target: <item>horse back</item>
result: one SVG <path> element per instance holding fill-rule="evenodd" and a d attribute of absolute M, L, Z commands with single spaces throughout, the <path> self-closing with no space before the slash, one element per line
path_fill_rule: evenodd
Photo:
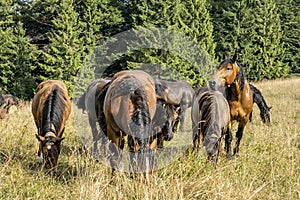
<path fill-rule="evenodd" d="M 61 81 L 57 80 L 48 80 L 39 84 L 37 88 L 37 91 L 32 101 L 32 112 L 36 124 L 41 130 L 43 125 L 42 122 L 43 117 L 49 113 L 43 113 L 46 103 L 51 94 L 55 91 L 57 91 L 56 95 L 57 95 L 58 105 L 60 106 L 61 112 L 60 111 L 61 124 L 60 129 L 55 131 L 58 133 L 58 137 L 64 128 L 65 123 L 69 116 L 71 111 L 71 102 L 68 93 L 66 85 Z"/>
<path fill-rule="evenodd" d="M 156 108 L 156 103 L 155 86 L 152 77 L 148 74 L 142 71 L 136 70 L 134 71 L 126 70 L 118 73 L 114 76 L 107 91 L 105 96 L 103 109 L 107 124 L 110 124 L 117 129 L 119 129 L 127 133 L 130 131 L 128 126 L 136 108 L 140 101 L 144 101 L 147 105 L 147 109 L 152 119 L 154 115 Z M 135 92 L 140 89 L 143 90 L 147 99 L 140 99 L 142 100 L 135 99 Z"/>

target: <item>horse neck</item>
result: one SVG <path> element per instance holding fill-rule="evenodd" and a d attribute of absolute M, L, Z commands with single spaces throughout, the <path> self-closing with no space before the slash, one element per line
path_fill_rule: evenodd
<path fill-rule="evenodd" d="M 244 88 L 241 87 L 241 82 L 240 78 L 236 79 L 227 89 L 227 99 L 234 100 L 240 100 L 242 96 L 243 90 Z"/>

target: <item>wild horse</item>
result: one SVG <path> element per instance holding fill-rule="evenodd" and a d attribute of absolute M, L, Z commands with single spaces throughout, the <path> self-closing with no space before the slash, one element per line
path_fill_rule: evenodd
<path fill-rule="evenodd" d="M 231 120 L 231 127 L 236 120 L 238 123 L 238 129 L 236 133 L 236 145 L 234 149 L 234 155 L 238 155 L 240 142 L 243 135 L 244 128 L 248 122 L 252 112 L 253 100 L 253 94 L 248 82 L 247 81 L 242 66 L 238 63 L 236 54 L 231 58 L 224 57 L 224 60 L 220 64 L 217 71 L 213 76 L 209 82 L 210 88 L 217 91 L 220 86 L 226 86 L 226 98 L 228 102 L 230 108 Z M 227 156 L 231 158 L 231 147 L 232 135 L 231 131 L 227 131 L 225 138 L 225 148 L 227 152 Z"/>
<path fill-rule="evenodd" d="M 98 142 L 101 138 L 102 140 L 102 144 L 105 145 L 105 138 L 101 130 L 98 131 L 96 126 L 98 119 L 97 115 L 98 117 L 99 108 L 97 104 L 97 99 L 98 95 L 105 85 L 111 81 L 111 78 L 106 78 L 102 79 L 96 79 L 91 82 L 82 96 L 80 96 L 77 102 L 77 107 L 83 110 L 84 111 L 82 112 L 87 111 L 88 116 L 89 124 L 91 128 L 93 140 L 93 150 L 94 155 L 98 154 Z"/>
<path fill-rule="evenodd" d="M 158 99 L 162 99 L 167 103 L 180 107 L 178 115 L 178 118 L 174 126 L 174 130 L 173 130 L 175 133 L 179 122 L 180 124 L 180 131 L 183 131 L 184 125 L 185 113 L 187 109 L 187 108 L 191 107 L 192 103 L 192 99 L 194 94 L 194 90 L 193 88 L 188 82 L 184 81 L 171 81 L 159 79 L 155 79 L 156 92 L 158 97 Z"/>
<path fill-rule="evenodd" d="M 121 151 L 123 150 L 126 136 L 128 137 L 128 143 L 130 154 L 130 169 L 132 173 L 142 173 L 148 182 L 149 180 L 149 176 L 155 169 L 157 160 L 155 152 L 151 149 L 150 136 L 152 119 L 155 113 L 156 107 L 156 100 L 155 85 L 151 76 L 143 71 L 135 70 L 130 71 L 126 70 L 115 74 L 111 81 L 105 85 L 97 97 L 100 110 L 98 114 L 99 125 L 108 138 L 111 142 L 110 149 L 111 154 L 110 161 L 113 171 L 112 170 L 113 176 L 115 171 L 119 166 L 121 159 Z"/>
<path fill-rule="evenodd" d="M 36 135 L 36 137 L 40 143 L 38 152 L 38 156 L 43 158 L 46 170 L 53 171 L 55 170 L 60 152 L 60 147 L 61 141 L 65 138 L 62 138 L 66 122 L 70 114 L 71 110 L 71 104 L 67 89 L 65 84 L 58 80 L 50 80 L 42 82 L 38 85 L 36 93 L 32 101 L 32 112 L 34 119 L 38 132 Z"/>
<path fill-rule="evenodd" d="M 193 98 L 193 103 L 191 113 L 193 133 L 193 139 L 194 149 L 198 150 L 200 145 L 200 138 L 202 138 L 202 143 L 206 150 L 207 154 L 207 160 L 213 160 L 215 164 L 217 163 L 221 145 L 221 139 L 224 134 L 228 131 L 230 131 L 230 110 L 227 101 L 221 92 L 209 90 L 206 86 L 197 90 Z"/>
<path fill-rule="evenodd" d="M 269 107 L 266 102 L 262 94 L 259 89 L 254 86 L 251 84 L 249 84 L 253 94 L 253 102 L 256 103 L 259 108 L 260 112 L 260 115 L 261 119 L 265 124 L 270 125 L 271 121 L 270 111 L 272 107 Z M 250 116 L 250 121 L 252 121 L 252 112 Z"/>
<path fill-rule="evenodd" d="M 156 110 L 152 123 L 152 140 L 156 139 L 157 141 L 157 148 L 162 148 L 164 147 L 163 143 L 165 142 L 163 141 L 169 141 L 173 138 L 174 132 L 173 134 L 173 129 L 176 121 L 178 117 L 178 111 L 180 107 L 177 107 L 171 104 L 167 103 L 163 100 L 157 100 Z"/>

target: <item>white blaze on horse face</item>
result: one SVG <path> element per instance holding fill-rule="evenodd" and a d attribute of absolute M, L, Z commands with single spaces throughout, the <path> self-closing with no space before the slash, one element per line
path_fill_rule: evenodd
<path fill-rule="evenodd" d="M 51 145 L 48 145 L 47 148 L 49 150 L 52 148 Z"/>

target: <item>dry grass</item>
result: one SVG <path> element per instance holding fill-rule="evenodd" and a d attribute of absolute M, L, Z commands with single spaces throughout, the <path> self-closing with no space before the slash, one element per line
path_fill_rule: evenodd
<path fill-rule="evenodd" d="M 195 155 L 184 155 L 156 173 L 154 184 L 145 185 L 133 180 L 125 173 L 119 175 L 118 182 L 114 185 L 109 184 L 110 178 L 110 169 L 104 165 L 96 161 L 86 152 L 76 131 L 73 116 L 68 122 L 64 136 L 67 138 L 63 141 L 62 153 L 60 157 L 57 177 L 45 176 L 36 160 L 37 142 L 34 136 L 36 130 L 30 110 L 30 105 L 25 103 L 16 111 L 10 114 L 9 118 L 0 121 L 0 199 L 300 199 L 300 193 L 300 103 L 300 78 L 286 80 L 269 81 L 253 84 L 261 90 L 268 104 L 274 108 L 271 110 L 272 126 L 266 126 L 260 121 L 258 107 L 254 106 L 253 122 L 247 125 L 241 145 L 240 157 L 231 160 L 227 160 L 224 152 L 221 154 L 217 169 L 210 167 L 204 167 L 203 160 Z"/>

